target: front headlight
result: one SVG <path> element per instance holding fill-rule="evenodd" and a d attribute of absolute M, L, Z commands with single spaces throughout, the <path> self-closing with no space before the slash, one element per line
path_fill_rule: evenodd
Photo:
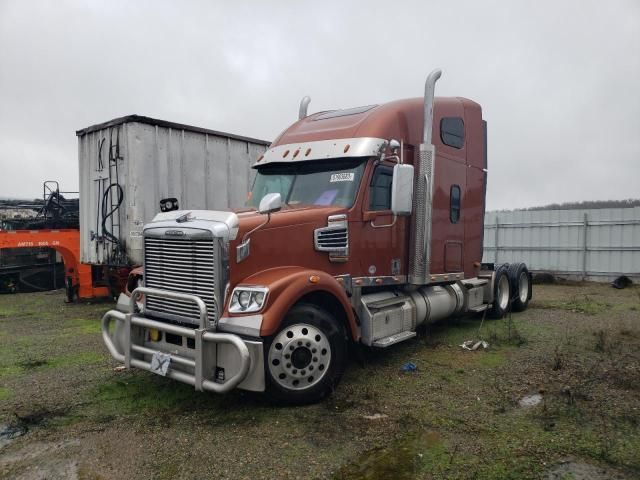
<path fill-rule="evenodd" d="M 268 294 L 268 288 L 259 286 L 238 286 L 233 291 L 229 307 L 229 313 L 247 313 L 256 312 L 262 309 Z"/>

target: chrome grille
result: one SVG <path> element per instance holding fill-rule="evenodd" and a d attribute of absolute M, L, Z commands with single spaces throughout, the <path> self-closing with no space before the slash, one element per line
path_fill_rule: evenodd
<path fill-rule="evenodd" d="M 201 298 L 207 306 L 208 322 L 215 322 L 217 315 L 215 300 L 216 278 L 216 253 L 214 239 L 191 238 L 187 235 L 183 238 L 173 238 L 145 236 L 144 242 L 145 250 L 144 278 L 145 286 L 169 291 L 192 294 Z M 146 311 L 153 315 L 180 321 L 185 321 L 195 324 L 199 324 L 199 308 L 191 302 L 155 297 L 148 295 L 145 298 Z"/>

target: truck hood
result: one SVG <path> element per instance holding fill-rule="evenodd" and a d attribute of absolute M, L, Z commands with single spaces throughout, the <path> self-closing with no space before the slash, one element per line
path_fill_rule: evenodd
<path fill-rule="evenodd" d="M 316 223 L 320 226 L 325 226 L 327 221 L 327 216 L 346 213 L 346 209 L 343 207 L 312 206 L 296 207 L 295 208 L 284 206 L 282 210 L 271 214 L 271 219 L 260 231 L 273 229 L 302 224 Z M 239 229 L 236 239 L 240 243 L 244 235 L 267 220 L 267 215 L 258 213 L 256 210 L 245 210 L 236 212 L 239 220 Z"/>
<path fill-rule="evenodd" d="M 177 222 L 186 227 L 201 227 L 203 223 L 218 237 L 222 237 L 232 241 L 240 242 L 243 236 L 267 220 L 267 215 L 259 213 L 255 210 L 244 210 L 231 211 L 189 210 L 181 210 L 159 213 L 154 217 L 152 221 L 145 225 L 145 229 L 163 227 L 175 227 Z M 270 220 L 260 231 L 273 229 L 302 224 L 314 223 L 318 222 L 319 226 L 325 225 L 328 216 L 347 212 L 344 207 L 311 206 L 295 207 L 284 206 L 282 210 L 271 214 Z"/>
<path fill-rule="evenodd" d="M 327 226 L 328 217 L 332 215 L 343 214 L 347 211 L 344 207 L 310 206 L 309 207 L 287 208 L 272 214 L 268 223 L 250 235 L 249 255 L 238 263 L 237 249 L 245 234 L 265 222 L 267 216 L 256 212 L 247 212 L 238 214 L 239 222 L 239 230 L 236 239 L 229 243 L 230 282 L 232 287 L 244 281 L 256 273 L 282 266 L 295 266 L 333 272 L 335 270 L 345 268 L 345 264 L 330 264 L 328 253 L 315 250 L 314 233 L 316 229 Z"/>
<path fill-rule="evenodd" d="M 239 221 L 238 217 L 234 212 L 224 211 L 196 210 L 174 210 L 174 211 L 158 213 L 153 220 L 145 225 L 143 230 L 146 231 L 151 229 L 184 227 L 185 228 L 199 228 L 211 231 L 215 237 L 222 238 L 229 240 L 233 240 L 238 236 Z"/>
<path fill-rule="evenodd" d="M 328 253 L 315 250 L 314 241 L 314 233 L 316 229 L 326 226 L 330 215 L 346 214 L 347 210 L 343 207 L 329 206 L 302 206 L 293 208 L 285 206 L 282 210 L 271 214 L 270 222 L 251 234 L 250 241 L 249 255 L 238 263 L 237 248 L 244 236 L 266 221 L 268 217 L 253 210 L 236 213 L 220 211 L 189 210 L 166 212 L 158 215 L 144 227 L 145 233 L 151 229 L 168 230 L 178 230 L 182 227 L 209 230 L 217 237 L 228 240 L 229 278 L 231 288 L 258 272 L 272 268 L 284 266 L 297 266 L 325 271 L 334 274 L 341 274 L 348 266 L 344 263 L 330 263 Z"/>

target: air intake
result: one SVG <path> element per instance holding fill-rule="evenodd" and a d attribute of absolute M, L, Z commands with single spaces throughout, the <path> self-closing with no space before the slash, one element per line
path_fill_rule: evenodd
<path fill-rule="evenodd" d="M 327 227 L 318 228 L 314 232 L 314 246 L 317 251 L 325 252 L 329 252 L 330 260 L 334 262 L 345 262 L 348 258 L 348 223 L 345 215 L 334 215 L 328 217 Z"/>
<path fill-rule="evenodd" d="M 346 228 L 335 229 L 325 228 L 316 230 L 316 248 L 320 251 L 328 251 L 343 250 L 347 248 L 348 244 L 348 232 Z"/>

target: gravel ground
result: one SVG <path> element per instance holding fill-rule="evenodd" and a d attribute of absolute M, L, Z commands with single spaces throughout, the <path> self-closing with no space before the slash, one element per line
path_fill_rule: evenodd
<path fill-rule="evenodd" d="M 640 288 L 614 290 L 605 284 L 536 285 L 530 309 L 504 320 L 457 319 L 431 327 L 415 339 L 385 351 L 355 354 L 340 386 L 332 396 L 320 404 L 296 408 L 272 406 L 260 396 L 239 391 L 223 396 L 198 393 L 188 387 L 143 371 L 119 371 L 101 343 L 98 320 L 110 304 L 64 305 L 62 292 L 0 296 L 0 478 L 42 479 L 179 478 L 333 478 L 337 479 L 420 478 L 610 478 L 625 479 L 640 478 Z M 486 351 L 468 352 L 458 346 L 467 339 L 485 339 L 490 345 Z M 399 368 L 409 360 L 417 365 L 417 372 L 402 373 Z"/>

